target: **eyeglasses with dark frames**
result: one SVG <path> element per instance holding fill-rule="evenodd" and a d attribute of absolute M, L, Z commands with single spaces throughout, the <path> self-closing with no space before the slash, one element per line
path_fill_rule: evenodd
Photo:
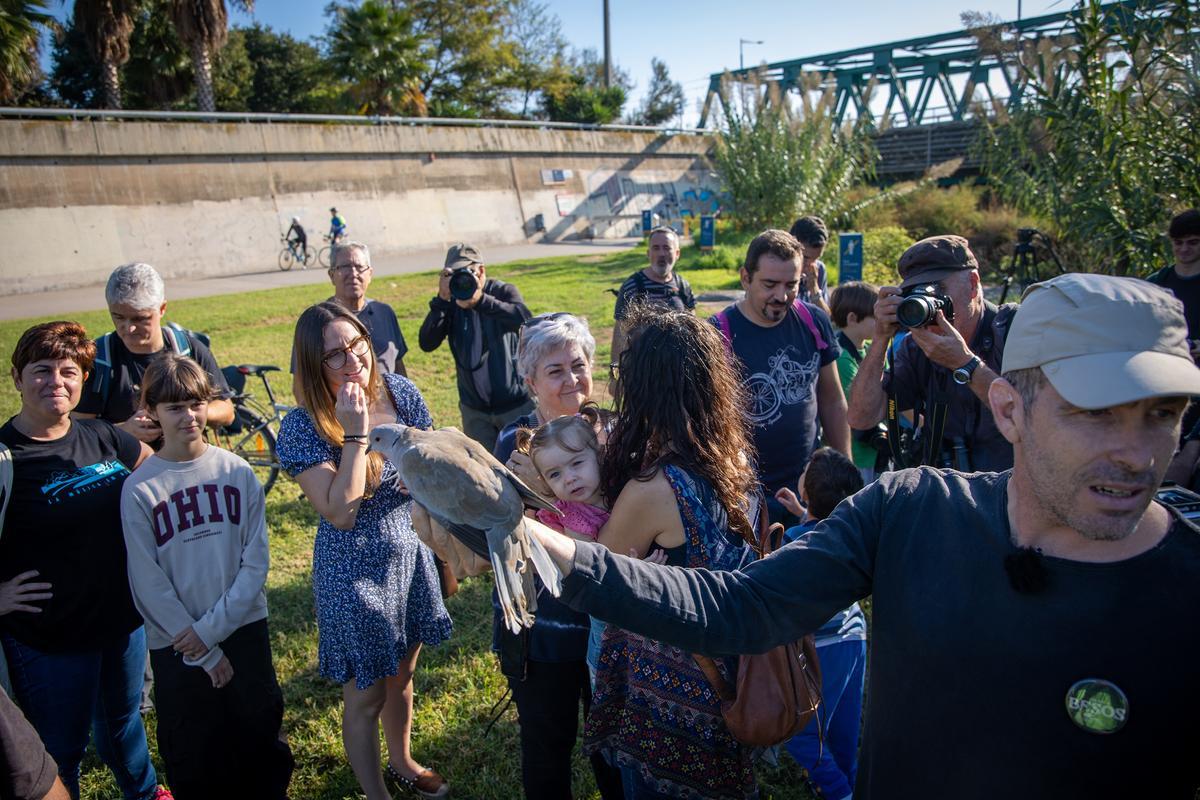
<path fill-rule="evenodd" d="M 359 358 L 365 357 L 370 351 L 370 340 L 364 336 L 359 336 L 344 347 L 330 351 L 322 357 L 322 363 L 329 368 L 334 370 L 341 369 L 347 362 L 350 353 Z"/>
<path fill-rule="evenodd" d="M 343 264 L 336 266 L 331 266 L 329 269 L 330 272 L 338 272 L 342 274 L 347 274 L 352 271 L 356 274 L 362 274 L 371 269 L 370 265 Z"/>

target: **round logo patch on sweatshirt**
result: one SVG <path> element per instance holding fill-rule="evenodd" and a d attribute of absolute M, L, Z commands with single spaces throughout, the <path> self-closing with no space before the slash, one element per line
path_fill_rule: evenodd
<path fill-rule="evenodd" d="M 1124 692 L 1112 682 L 1101 679 L 1088 678 L 1077 682 L 1071 686 L 1066 695 L 1066 709 L 1069 716 L 1076 725 L 1085 731 L 1097 734 L 1111 734 L 1120 730 L 1128 722 L 1129 710 L 1129 702 Z"/>

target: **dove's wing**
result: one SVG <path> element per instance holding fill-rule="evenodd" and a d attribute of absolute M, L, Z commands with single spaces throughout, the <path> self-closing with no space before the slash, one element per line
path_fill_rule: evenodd
<path fill-rule="evenodd" d="M 515 504 L 506 497 L 505 484 L 499 477 L 452 442 L 438 441 L 431 436 L 409 448 L 397 465 L 412 496 L 441 521 L 472 526 L 484 530 L 496 527 L 512 528 Z"/>
<path fill-rule="evenodd" d="M 456 539 L 477 555 L 485 559 L 489 558 L 489 553 L 485 531 L 475 527 L 446 520 L 437 514 L 431 513 L 430 516 L 441 526 L 454 535 Z"/>

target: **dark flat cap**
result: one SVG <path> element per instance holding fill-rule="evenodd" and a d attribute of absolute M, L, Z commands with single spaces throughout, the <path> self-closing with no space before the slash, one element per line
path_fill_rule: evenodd
<path fill-rule="evenodd" d="M 898 263 L 898 271 L 902 280 L 901 288 L 907 288 L 914 285 L 934 283 L 960 271 L 978 269 L 978 263 L 965 238 L 954 235 L 942 235 L 925 238 L 910 246 L 901 256 Z"/>
<path fill-rule="evenodd" d="M 484 262 L 475 246 L 463 243 L 458 243 L 453 245 L 448 249 L 444 266 L 451 269 L 466 266 L 484 265 Z"/>

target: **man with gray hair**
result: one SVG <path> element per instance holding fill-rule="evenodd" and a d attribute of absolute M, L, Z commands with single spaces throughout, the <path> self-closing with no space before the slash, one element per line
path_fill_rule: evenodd
<path fill-rule="evenodd" d="M 855 798 L 996 798 L 1131 797 L 1192 798 L 1200 782 L 1200 732 L 1180 722 L 1200 715 L 1194 668 L 1200 656 L 1200 627 L 1185 623 L 1189 610 L 1200 604 L 1200 529 L 1156 498 L 1189 398 L 1200 395 L 1200 373 L 1190 356 L 1182 304 L 1166 291 L 1137 279 L 1071 273 L 1028 288 L 1007 339 L 1002 374 L 987 387 L 991 412 L 1014 453 L 1014 467 L 999 474 L 916 468 L 886 474 L 841 504 L 806 537 L 735 573 L 668 567 L 621 556 L 529 523 L 565 574 L 561 599 L 575 609 L 668 645 L 711 656 L 760 652 L 803 637 L 852 602 L 872 596 L 874 610 L 866 721 Z"/>
<path fill-rule="evenodd" d="M 235 414 L 228 385 L 209 348 L 193 333 L 173 324 L 162 324 L 166 306 L 163 279 L 153 267 L 144 263 L 132 263 L 118 267 L 110 276 L 105 290 L 106 302 L 116 330 L 97 338 L 97 359 L 73 414 L 79 417 L 104 419 L 152 446 L 161 440 L 161 427 L 141 408 L 140 398 L 142 375 L 155 356 L 163 352 L 174 352 L 191 357 L 205 369 L 221 396 L 208 404 L 208 425 L 218 427 L 232 423 Z"/>
<path fill-rule="evenodd" d="M 674 270 L 680 256 L 679 235 L 670 227 L 656 227 L 650 233 L 648 240 L 647 265 L 627 278 L 618 289 L 614 313 L 614 326 L 611 351 L 611 361 L 616 363 L 627 345 L 624 320 L 631 303 L 640 302 L 660 306 L 668 310 L 695 311 L 695 299 L 689 283 Z"/>
<path fill-rule="evenodd" d="M 333 248 L 332 262 L 328 272 L 334 291 L 333 300 L 351 311 L 368 330 L 377 359 L 383 371 L 408 376 L 402 359 L 407 352 L 407 346 L 394 311 L 388 304 L 365 296 L 373 275 L 370 252 L 366 244 L 355 241 L 342 241 Z M 294 351 L 291 358 L 291 371 L 295 373 L 295 356 Z"/>

